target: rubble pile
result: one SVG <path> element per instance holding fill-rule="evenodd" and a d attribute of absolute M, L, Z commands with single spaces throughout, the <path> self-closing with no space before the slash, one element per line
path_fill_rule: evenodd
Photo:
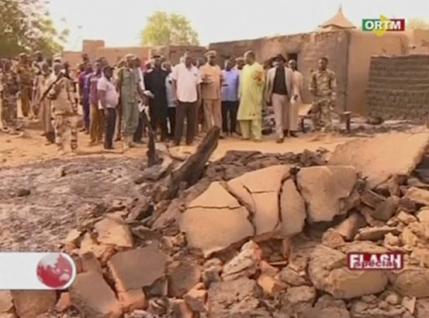
<path fill-rule="evenodd" d="M 363 140 L 355 140 L 338 147 L 331 156 L 323 151 L 298 154 L 270 155 L 253 152 L 230 152 L 221 160 L 208 165 L 199 182 L 190 187 L 183 185 L 175 199 L 157 201 L 153 199 L 168 171 L 181 164 L 176 162 L 163 166 L 164 172 L 153 174 L 154 168 L 139 170 L 128 171 L 129 184 L 118 182 L 126 174 L 123 169 L 115 183 L 129 193 L 113 205 L 104 200 L 105 208 L 86 215 L 85 221 L 71 227 L 58 248 L 72 255 L 78 267 L 77 279 L 70 289 L 59 294 L 52 292 L 0 293 L 0 317 L 125 317 L 129 318 L 184 317 L 242 318 L 246 317 L 367 318 L 374 317 L 429 318 L 429 154 L 427 150 L 429 135 L 396 133 Z M 403 270 L 349 270 L 347 256 L 351 252 L 382 253 L 389 251 L 404 253 L 405 264 Z M 10 190 L 5 205 L 19 200 L 18 191 Z M 103 190 L 102 177 L 98 185 L 102 196 L 119 196 Z M 76 178 L 77 173 L 64 174 L 61 178 Z M 58 195 L 65 195 L 67 189 L 59 187 Z M 35 190 L 29 185 L 27 196 L 32 196 Z M 31 182 L 35 183 L 41 176 L 33 175 Z M 0 170 L 0 177 L 12 173 Z"/>

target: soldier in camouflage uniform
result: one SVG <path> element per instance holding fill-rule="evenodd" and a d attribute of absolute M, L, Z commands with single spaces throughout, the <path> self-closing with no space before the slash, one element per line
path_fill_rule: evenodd
<path fill-rule="evenodd" d="M 119 70 L 118 77 L 118 85 L 120 96 L 120 111 L 122 115 L 122 131 L 124 143 L 123 145 L 125 150 L 133 146 L 132 138 L 138 126 L 139 118 L 139 114 L 138 101 L 140 89 L 138 76 L 134 69 L 135 57 L 129 53 L 126 57 L 127 64 Z"/>
<path fill-rule="evenodd" d="M 1 116 L 2 120 L 3 128 L 11 133 L 16 133 L 17 123 L 17 97 L 20 90 L 20 85 L 17 74 L 12 70 L 12 63 L 10 60 L 6 60 L 3 65 L 4 67 L 1 78 L 1 85 L 2 89 L 1 94 L 2 109 Z"/>
<path fill-rule="evenodd" d="M 20 88 L 21 108 L 23 117 L 28 117 L 28 115 L 34 116 L 34 113 L 32 109 L 30 109 L 31 103 L 33 84 L 33 70 L 30 62 L 27 55 L 24 52 L 19 55 L 20 60 L 17 66 L 17 71 L 21 85 Z"/>
<path fill-rule="evenodd" d="M 72 81 L 64 73 L 63 69 L 57 78 L 57 79 L 49 94 L 49 97 L 52 101 L 52 112 L 54 120 L 53 124 L 55 132 L 55 142 L 57 145 L 59 151 L 64 151 L 64 136 L 68 130 L 70 134 L 70 147 L 73 152 L 76 150 L 78 145 L 77 140 L 77 125 L 78 121 L 77 112 L 76 94 L 74 90 Z M 57 63 L 53 68 L 62 68 L 61 64 Z"/>
<path fill-rule="evenodd" d="M 313 123 L 316 130 L 330 131 L 332 128 L 332 111 L 333 111 L 336 98 L 336 77 L 335 73 L 327 68 L 328 62 L 328 58 L 324 57 L 319 60 L 319 65 L 318 70 L 312 73 L 311 78 L 310 87 L 309 89 L 314 97 L 311 111 Z"/>

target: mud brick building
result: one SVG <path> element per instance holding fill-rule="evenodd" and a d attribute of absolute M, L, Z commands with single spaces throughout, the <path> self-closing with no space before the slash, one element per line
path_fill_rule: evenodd
<path fill-rule="evenodd" d="M 161 54 L 174 63 L 178 63 L 181 56 L 187 51 L 197 56 L 203 55 L 207 48 L 200 46 L 168 46 L 146 47 L 106 47 L 104 41 L 100 40 L 84 40 L 82 44 L 82 51 L 79 52 L 75 51 L 67 51 L 63 52 L 63 59 L 69 61 L 72 66 L 78 65 L 81 61 L 81 57 L 82 53 L 86 53 L 92 61 L 101 57 L 105 57 L 109 63 L 114 64 L 116 63 L 127 54 L 133 54 L 140 58 L 144 62 L 150 58 L 151 52 L 155 51 L 160 54 Z"/>
<path fill-rule="evenodd" d="M 336 108 L 339 113 L 346 110 L 363 115 L 367 115 L 369 109 L 367 103 L 367 90 L 371 56 L 400 56 L 412 53 L 429 54 L 429 30 L 409 30 L 405 32 L 387 32 L 382 36 L 377 36 L 372 32 L 362 32 L 347 19 L 340 8 L 333 17 L 321 25 L 313 32 L 290 35 L 224 42 L 212 43 L 207 47 L 197 46 L 132 47 L 106 47 L 103 40 L 83 40 L 83 52 L 64 52 L 63 57 L 74 65 L 80 62 L 80 53 L 85 52 L 93 59 L 100 57 L 106 57 L 110 63 L 115 63 L 129 52 L 139 56 L 144 62 L 148 59 L 152 51 L 156 50 L 174 63 L 178 63 L 180 58 L 185 51 L 189 51 L 196 57 L 202 56 L 208 49 L 214 49 L 219 53 L 220 59 L 219 63 L 223 65 L 224 58 L 241 56 L 248 50 L 253 50 L 256 54 L 258 61 L 262 63 L 280 53 L 291 59 L 296 59 L 298 63 L 298 68 L 304 75 L 305 81 L 304 102 L 310 103 L 312 99 L 308 89 L 310 74 L 317 66 L 318 59 L 325 55 L 329 60 L 329 67 L 336 72 L 338 81 L 337 99 Z"/>
<path fill-rule="evenodd" d="M 362 32 L 347 19 L 340 8 L 336 15 L 321 25 L 316 31 L 308 33 L 273 37 L 268 37 L 251 40 L 213 43 L 208 47 L 218 51 L 223 58 L 231 56 L 241 56 L 245 51 L 250 49 L 255 52 L 259 61 L 266 61 L 280 53 L 289 58 L 297 59 L 298 69 L 304 74 L 305 82 L 304 102 L 311 102 L 311 96 L 308 90 L 310 76 L 312 71 L 317 68 L 318 59 L 325 55 L 329 60 L 329 68 L 336 72 L 338 83 L 338 98 L 336 106 L 338 112 L 347 110 L 366 115 L 367 109 L 365 102 L 369 66 L 372 55 L 386 54 L 391 55 L 402 55 L 408 53 L 409 37 L 401 32 L 389 32 L 380 37 L 371 32 Z"/>
<path fill-rule="evenodd" d="M 367 93 L 367 102 L 370 115 L 384 118 L 385 119 L 407 119 L 423 121 L 429 116 L 429 54 L 416 54 L 393 57 L 373 57 L 370 64 L 369 79 Z"/>

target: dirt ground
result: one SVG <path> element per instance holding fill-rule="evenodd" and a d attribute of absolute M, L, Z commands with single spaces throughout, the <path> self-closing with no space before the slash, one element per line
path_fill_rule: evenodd
<path fill-rule="evenodd" d="M 58 153 L 55 145 L 46 145 L 44 137 L 41 136 L 41 131 L 36 129 L 27 129 L 22 136 L 13 136 L 0 132 L 0 167 L 10 167 L 57 158 L 74 158 L 77 157 L 69 153 L 63 154 Z M 276 144 L 274 136 L 265 136 L 263 142 L 256 143 L 251 141 L 244 141 L 237 138 L 229 138 L 219 141 L 219 145 L 212 157 L 211 160 L 216 160 L 220 158 L 229 150 L 256 150 L 267 153 L 301 152 L 305 149 L 311 150 L 315 150 L 321 147 L 332 151 L 336 145 L 341 144 L 352 139 L 351 137 L 337 136 L 331 136 L 319 137 L 313 134 L 309 133 L 296 138 L 287 138 L 283 144 Z M 145 158 L 147 149 L 145 145 L 123 152 L 121 143 L 115 143 L 115 150 L 109 151 L 104 150 L 102 145 L 93 146 L 89 146 L 89 137 L 83 133 L 79 133 L 79 148 L 77 156 L 82 157 L 90 157 L 99 156 L 109 158 L 119 157 L 124 156 L 134 158 Z M 181 146 L 182 147 L 169 147 L 169 151 L 179 156 L 184 156 L 193 152 L 196 146 Z M 194 144 L 197 145 L 201 138 L 200 136 Z"/>

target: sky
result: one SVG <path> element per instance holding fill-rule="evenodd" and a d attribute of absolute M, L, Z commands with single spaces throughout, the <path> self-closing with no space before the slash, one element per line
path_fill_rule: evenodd
<path fill-rule="evenodd" d="M 158 10 L 181 14 L 187 17 L 199 35 L 200 42 L 203 46 L 209 43 L 287 34 L 301 33 L 314 30 L 317 26 L 333 16 L 342 4 L 344 14 L 359 28 L 362 18 L 377 18 L 382 14 L 390 18 L 429 18 L 429 0 L 297 0 L 293 1 L 287 0 L 171 0 L 49 0 L 49 10 L 56 26 L 60 29 L 66 27 L 71 31 L 66 48 L 70 50 L 81 50 L 82 39 L 100 39 L 105 41 L 107 46 L 140 46 L 140 33 L 144 28 L 148 17 Z"/>

